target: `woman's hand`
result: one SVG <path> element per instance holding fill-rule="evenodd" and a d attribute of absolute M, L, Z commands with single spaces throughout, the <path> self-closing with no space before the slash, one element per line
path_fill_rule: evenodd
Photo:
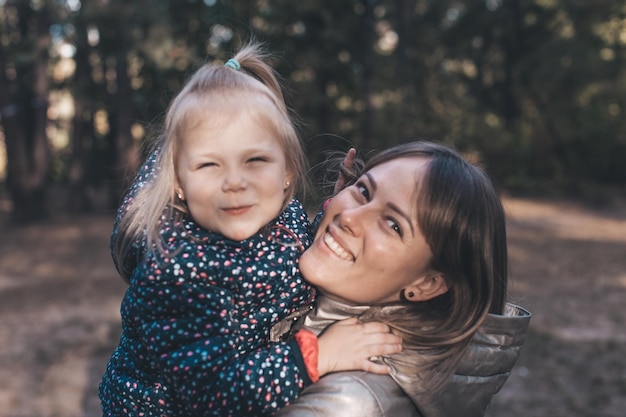
<path fill-rule="evenodd" d="M 370 361 L 370 357 L 399 353 L 402 349 L 402 338 L 391 333 L 389 326 L 378 322 L 361 323 L 357 318 L 350 318 L 335 323 L 327 328 L 318 338 L 318 365 L 319 375 L 322 376 L 327 373 L 350 370 L 361 370 L 379 374 L 386 374 L 390 372 L 388 366 Z"/>

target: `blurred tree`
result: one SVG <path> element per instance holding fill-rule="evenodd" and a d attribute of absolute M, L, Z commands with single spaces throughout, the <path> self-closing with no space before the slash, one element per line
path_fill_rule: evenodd
<path fill-rule="evenodd" d="M 375 31 L 374 1 L 352 0 L 326 1 L 318 3 L 282 1 L 273 2 L 261 10 L 253 21 L 255 27 L 270 44 L 273 50 L 283 52 L 283 58 L 278 66 L 278 71 L 288 79 L 290 88 L 294 93 L 289 96 L 291 105 L 303 119 L 303 132 L 313 166 L 324 160 L 327 152 L 346 149 L 351 144 L 363 148 L 371 147 L 374 120 L 373 113 L 375 70 L 375 54 L 373 46 Z"/>
<path fill-rule="evenodd" d="M 3 33 L 0 54 L 0 115 L 4 132 L 7 156 L 7 183 L 10 196 L 13 203 L 13 218 L 20 223 L 43 219 L 46 214 L 45 193 L 49 164 L 49 150 L 46 135 L 46 128 L 49 80 L 48 75 L 48 49 L 51 41 L 48 29 L 53 17 L 50 2 L 44 1 L 33 4 L 23 1 L 15 1 L 4 4 L 2 14 Z"/>
<path fill-rule="evenodd" d="M 75 48 L 74 60 L 75 64 L 74 76 L 71 84 L 74 112 L 70 144 L 71 148 L 70 158 L 67 163 L 69 191 L 68 210 L 79 212 L 93 210 L 93 203 L 89 197 L 88 189 L 90 185 L 88 179 L 88 174 L 91 166 L 88 155 L 93 152 L 95 139 L 94 124 L 94 110 L 95 102 L 91 99 L 96 87 L 92 77 L 89 58 L 91 48 L 88 33 L 90 29 L 85 13 L 85 7 L 78 10 L 74 23 L 72 34 L 69 39 Z"/>
<path fill-rule="evenodd" d="M 423 136 L 453 145 L 480 163 L 507 188 L 518 191 L 559 190 L 592 194 L 599 183 L 620 187 L 626 181 L 626 117 L 626 73 L 624 66 L 626 39 L 626 7 L 621 0 L 582 2 L 567 0 L 482 0 L 470 2 L 451 0 L 327 0 L 319 2 L 280 0 L 138 0 L 130 3 L 122 0 L 0 0 L 0 114 L 8 156 L 7 186 L 17 217 L 27 221 L 45 214 L 45 188 L 51 184 L 70 188 L 68 207 L 81 211 L 103 204 L 93 202 L 94 189 L 108 195 L 107 206 L 114 208 L 140 158 L 138 142 L 149 140 L 159 128 L 168 103 L 192 72 L 206 61 L 226 60 L 243 41 L 254 38 L 267 42 L 271 51 L 278 55 L 277 70 L 286 79 L 288 104 L 301 116 L 301 128 L 313 166 L 325 160 L 327 152 L 356 146 L 364 153 Z M 52 116 L 46 120 L 49 96 L 58 101 L 62 93 L 72 95 L 73 120 L 69 128 Z M 75 66 L 71 76 L 57 76 L 70 62 Z M 62 130 L 69 131 L 65 144 Z"/>
<path fill-rule="evenodd" d="M 494 1 L 468 3 L 460 12 L 460 17 L 447 33 L 444 43 L 456 75 L 452 82 L 463 86 L 476 106 L 463 105 L 463 112 L 479 123 L 466 133 L 470 143 L 479 151 L 492 173 L 505 180 L 509 188 L 534 189 L 540 183 L 562 189 L 571 189 L 589 182 L 618 183 L 626 178 L 624 169 L 618 175 L 614 157 L 626 157 L 622 129 L 617 128 L 623 118 L 616 117 L 623 109 L 624 70 L 621 60 L 626 42 L 625 5 L 621 2 L 610 1 L 588 2 L 511 0 L 506 2 Z M 615 32 L 604 40 L 600 35 L 612 25 Z"/>
<path fill-rule="evenodd" d="M 129 57 L 137 49 L 136 39 L 142 40 L 145 32 L 141 24 L 150 16 L 148 5 L 143 1 L 131 3 L 120 0 L 111 0 L 106 2 L 94 3 L 94 7 L 89 14 L 89 25 L 98 35 L 97 47 L 94 52 L 98 57 L 97 62 L 101 63 L 104 76 L 101 82 L 106 92 L 98 106 L 102 106 L 103 114 L 106 118 L 109 131 L 103 133 L 111 140 L 108 149 L 111 156 L 110 164 L 111 176 L 110 199 L 112 207 L 118 206 L 122 192 L 129 183 L 130 177 L 138 166 L 138 147 L 132 136 L 131 130 L 136 114 L 134 103 L 134 94 L 131 87 Z M 159 4 L 157 2 L 156 7 L 158 11 Z"/>

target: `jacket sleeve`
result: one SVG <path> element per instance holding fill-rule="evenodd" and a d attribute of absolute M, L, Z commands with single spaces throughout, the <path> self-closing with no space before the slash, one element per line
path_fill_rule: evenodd
<path fill-rule="evenodd" d="M 236 318 L 242 315 L 238 311 L 248 307 L 236 305 L 234 293 L 236 286 L 226 287 L 215 276 L 201 279 L 187 279 L 195 272 L 186 268 L 189 250 L 185 249 L 170 259 L 167 265 L 146 263 L 135 271 L 122 313 L 128 321 L 124 327 L 136 331 L 133 339 L 139 341 L 134 357 L 147 361 L 140 367 L 155 370 L 168 388 L 174 391 L 178 401 L 186 405 L 189 415 L 206 416 L 213 415 L 228 416 L 267 415 L 284 406 L 298 396 L 301 390 L 310 382 L 297 345 L 287 342 L 252 344 L 256 349 L 241 349 L 247 341 Z"/>
<path fill-rule="evenodd" d="M 177 403 L 185 404 L 188 415 L 200 416 L 209 415 L 231 416 L 267 415 L 293 400 L 310 381 L 298 345 L 292 342 L 269 343 L 269 335 L 263 335 L 263 325 L 259 324 L 259 330 L 251 329 L 246 332 L 237 320 L 248 307 L 235 302 L 241 284 L 225 282 L 224 277 L 212 265 L 211 247 L 197 242 L 172 243 L 175 255 L 163 258 L 157 253 L 145 253 L 145 242 L 136 242 L 128 256 L 114 261 L 118 267 L 124 262 L 125 267 L 134 270 L 130 287 L 122 304 L 122 313 L 129 353 L 132 362 L 141 370 L 148 370 L 172 392 Z M 137 175 L 118 212 L 112 236 L 112 243 L 117 235 L 117 224 L 135 195 L 157 172 L 155 166 L 158 150 L 151 154 Z M 204 258 L 204 266 L 189 261 Z M 261 333 L 259 342 L 247 340 Z M 163 225 L 164 230 L 173 226 L 166 221 Z M 197 252 L 206 252 L 206 256 L 199 256 Z M 171 238 L 175 232 L 163 237 Z"/>
<path fill-rule="evenodd" d="M 111 252 L 114 264 L 119 273 L 122 269 L 132 271 L 145 250 L 145 242 L 141 241 L 134 242 L 124 259 L 118 259 L 113 249 L 116 240 L 118 236 L 118 228 L 121 220 L 129 205 L 133 200 L 138 191 L 156 174 L 156 161 L 160 151 L 157 149 L 150 154 L 137 173 L 132 183 L 124 197 L 120 206 L 117 210 L 113 228 L 110 240 L 110 244 Z"/>
<path fill-rule="evenodd" d="M 360 371 L 349 371 L 329 374 L 323 377 L 316 383 L 306 388 L 298 399 L 286 407 L 275 413 L 273 417 L 363 417 L 420 417 L 412 402 L 389 376 L 372 374 Z"/>

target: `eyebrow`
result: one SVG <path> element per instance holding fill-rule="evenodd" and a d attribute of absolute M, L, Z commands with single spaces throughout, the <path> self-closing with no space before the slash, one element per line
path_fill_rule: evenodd
<path fill-rule="evenodd" d="M 411 230 L 412 235 L 415 235 L 413 224 L 410 217 L 404 211 L 400 209 L 400 207 L 393 203 L 388 201 L 387 205 L 390 209 L 406 220 Z M 364 174 L 368 179 L 373 190 L 375 193 L 377 190 L 377 184 L 375 180 L 371 174 L 368 172 Z"/>

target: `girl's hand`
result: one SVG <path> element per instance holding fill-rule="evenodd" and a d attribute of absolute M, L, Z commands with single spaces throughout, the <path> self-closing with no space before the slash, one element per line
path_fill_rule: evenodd
<path fill-rule="evenodd" d="M 389 326 L 378 322 L 361 323 L 357 318 L 350 318 L 335 323 L 327 328 L 318 338 L 318 365 L 319 375 L 322 376 L 326 373 L 349 370 L 361 370 L 379 374 L 386 374 L 390 372 L 388 366 L 370 361 L 370 357 L 399 353 L 402 348 L 402 338 L 391 333 Z"/>
<path fill-rule="evenodd" d="M 357 152 L 355 148 L 350 148 L 345 157 L 343 162 L 343 166 L 348 170 L 350 170 L 353 164 L 356 157 Z M 337 180 L 334 187 L 333 195 L 336 194 L 344 188 L 346 180 L 341 170 L 340 171 Z"/>

